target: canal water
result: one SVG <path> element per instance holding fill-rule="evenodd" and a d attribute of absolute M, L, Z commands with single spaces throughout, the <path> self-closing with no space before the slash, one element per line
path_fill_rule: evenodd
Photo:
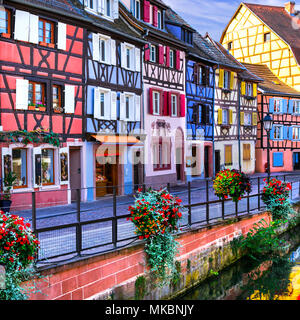
<path fill-rule="evenodd" d="M 255 262 L 247 258 L 243 258 L 237 263 L 225 269 L 218 274 L 214 275 L 179 299 L 188 300 L 300 300 L 300 244 L 288 254 L 283 257 L 277 257 L 267 261 L 261 262 Z"/>

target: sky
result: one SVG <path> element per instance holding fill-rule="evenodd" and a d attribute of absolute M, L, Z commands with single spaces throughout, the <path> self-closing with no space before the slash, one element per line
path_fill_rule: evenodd
<path fill-rule="evenodd" d="M 171 7 L 179 14 L 195 29 L 204 36 L 207 31 L 211 35 L 213 39 L 219 41 L 223 31 L 232 17 L 241 2 L 240 0 L 164 0 L 165 3 Z M 283 7 L 285 2 L 289 2 L 286 0 L 249 0 L 244 2 L 279 6 Z"/>

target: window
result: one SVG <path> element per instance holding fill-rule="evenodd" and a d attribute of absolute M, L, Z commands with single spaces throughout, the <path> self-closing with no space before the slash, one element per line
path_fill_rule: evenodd
<path fill-rule="evenodd" d="M 274 125 L 274 139 L 283 139 L 283 126 Z"/>
<path fill-rule="evenodd" d="M 225 145 L 225 165 L 232 165 L 232 145 Z"/>
<path fill-rule="evenodd" d="M 171 94 L 171 106 L 172 116 L 178 116 L 178 99 L 177 95 L 173 94 Z"/>
<path fill-rule="evenodd" d="M 60 113 L 63 112 L 62 103 L 62 91 L 61 86 L 57 85 L 53 85 L 52 92 L 52 96 L 53 108 L 54 112 Z"/>
<path fill-rule="evenodd" d="M 153 92 L 153 114 L 155 115 L 159 115 L 160 113 L 160 92 L 154 91 Z"/>
<path fill-rule="evenodd" d="M 125 100 L 126 112 L 125 110 L 126 114 L 126 119 L 129 119 L 130 117 L 130 97 L 128 96 L 126 96 Z"/>
<path fill-rule="evenodd" d="M 222 124 L 224 125 L 228 125 L 229 123 L 229 110 L 227 109 L 222 109 Z"/>
<path fill-rule="evenodd" d="M 155 45 L 151 45 L 150 52 L 150 61 L 155 63 L 157 60 L 157 52 L 156 47 Z"/>
<path fill-rule="evenodd" d="M 225 70 L 224 73 L 224 88 L 226 89 L 230 89 L 230 78 L 231 74 L 230 72 Z"/>
<path fill-rule="evenodd" d="M 27 187 L 28 183 L 27 174 L 27 150 L 25 149 L 13 149 L 12 152 L 12 163 L 13 171 L 16 175 L 17 177 L 16 184 L 15 188 L 22 188 Z"/>
<path fill-rule="evenodd" d="M 251 97 L 253 96 L 253 87 L 252 83 L 247 83 L 246 86 L 246 96 Z"/>
<path fill-rule="evenodd" d="M 157 142 L 153 144 L 153 150 L 152 148 L 153 156 L 153 166 L 154 170 L 169 170 L 171 167 L 171 139 L 168 137 L 159 137 Z"/>
<path fill-rule="evenodd" d="M 243 144 L 243 159 L 244 161 L 248 161 L 251 160 L 251 145 L 249 144 Z"/>
<path fill-rule="evenodd" d="M 140 0 L 136 0 L 135 3 L 135 12 L 134 10 L 135 14 L 135 18 L 137 19 L 141 19 L 141 7 Z"/>
<path fill-rule="evenodd" d="M 282 112 L 282 108 L 281 99 L 274 99 L 274 113 L 280 113 Z"/>
<path fill-rule="evenodd" d="M 101 62 L 105 62 L 106 60 L 106 50 L 105 41 L 104 39 L 100 39 L 100 60 Z"/>
<path fill-rule="evenodd" d="M 87 0 L 87 7 L 93 10 L 96 10 L 96 3 L 93 2 L 96 0 Z"/>
<path fill-rule="evenodd" d="M 52 149 L 42 149 L 42 184 L 45 185 L 50 185 L 54 184 L 54 150 Z"/>
<path fill-rule="evenodd" d="M 109 64 L 111 63 L 110 58 L 110 53 L 109 55 L 110 49 L 110 41 L 111 41 L 110 37 L 102 36 L 104 35 L 99 35 L 99 53 L 100 61 L 101 63 L 105 63 Z"/>
<path fill-rule="evenodd" d="M 181 40 L 187 43 L 192 44 L 192 33 L 184 29 L 182 29 L 182 38 Z"/>
<path fill-rule="evenodd" d="M 251 126 L 252 124 L 252 114 L 250 113 L 245 113 L 244 116 L 244 126 Z"/>
<path fill-rule="evenodd" d="M 293 127 L 293 140 L 300 140 L 300 127 Z"/>
<path fill-rule="evenodd" d="M 100 116 L 103 117 L 105 116 L 105 94 L 104 92 L 100 92 Z"/>
<path fill-rule="evenodd" d="M 131 62 L 130 53 L 130 48 L 126 48 L 126 64 L 128 69 L 130 69 L 130 64 L 131 66 L 130 60 Z"/>
<path fill-rule="evenodd" d="M 271 36 L 270 32 L 266 33 L 264 35 L 264 42 L 269 42 L 271 40 Z"/>
<path fill-rule="evenodd" d="M 111 17 L 112 13 L 111 12 L 111 0 L 106 0 L 105 3 L 105 15 L 109 17 Z"/>
<path fill-rule="evenodd" d="M 42 111 L 44 107 L 45 108 L 46 108 L 45 103 L 45 85 L 41 83 L 33 82 L 30 81 L 29 83 L 28 90 L 29 90 L 28 95 L 28 105 L 36 108 L 40 108 Z"/>
<path fill-rule="evenodd" d="M 209 72 L 207 67 L 199 65 L 195 65 L 195 70 L 194 72 L 196 73 L 195 78 L 197 84 L 203 85 L 207 85 L 208 81 Z"/>
<path fill-rule="evenodd" d="M 48 45 L 46 46 L 54 47 L 54 23 L 40 18 L 39 21 L 39 43 L 43 45 Z"/>
<path fill-rule="evenodd" d="M 158 25 L 158 29 L 162 29 L 162 14 L 160 10 L 159 9 L 157 13 Z"/>
<path fill-rule="evenodd" d="M 293 113 L 298 114 L 300 114 L 300 100 L 294 100 L 293 103 Z"/>
<path fill-rule="evenodd" d="M 232 50 L 232 42 L 229 42 L 228 45 L 228 51 Z"/>
<path fill-rule="evenodd" d="M 11 37 L 11 13 L 9 10 L 2 7 L 2 9 L 0 6 L 0 34 L 3 36 Z"/>
<path fill-rule="evenodd" d="M 209 106 L 207 105 L 201 105 L 201 124 L 209 124 L 210 120 L 209 122 Z"/>
<path fill-rule="evenodd" d="M 174 60 L 175 55 L 174 50 L 170 50 L 170 68 L 174 68 L 175 64 L 174 65 L 175 58 Z"/>

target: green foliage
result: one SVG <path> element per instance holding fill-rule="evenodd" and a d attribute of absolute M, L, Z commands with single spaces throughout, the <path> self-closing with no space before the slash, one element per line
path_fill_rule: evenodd
<path fill-rule="evenodd" d="M 213 187 L 217 196 L 221 199 L 226 199 L 230 196 L 234 202 L 238 202 L 241 198 L 246 192 L 251 192 L 251 187 L 250 180 L 247 175 L 242 172 L 232 169 L 234 170 L 225 169 L 227 170 L 220 171 L 217 175 L 213 183 Z"/>
<path fill-rule="evenodd" d="M 145 297 L 146 293 L 146 278 L 143 276 L 138 276 L 135 283 L 135 300 L 141 300 Z"/>
<path fill-rule="evenodd" d="M 175 264 L 175 272 L 174 270 L 173 276 L 171 281 L 174 286 L 176 286 L 176 285 L 180 280 L 182 271 L 181 268 L 181 263 L 180 261 L 176 261 Z"/>
<path fill-rule="evenodd" d="M 11 190 L 16 183 L 17 179 L 17 177 L 15 173 L 11 171 L 6 174 L 4 179 L 3 180 L 4 187 L 3 190 L 2 199 L 6 200 L 10 200 L 11 198 Z"/>
<path fill-rule="evenodd" d="M 274 221 L 269 224 L 263 219 L 258 222 L 259 223 L 254 224 L 253 228 L 249 230 L 246 237 L 242 236 L 236 244 L 240 249 L 245 249 L 248 256 L 255 260 L 260 260 L 264 256 L 277 254 L 281 247 L 285 245 L 284 241 L 278 238 L 276 231 L 282 224 L 288 222 L 279 220 Z"/>

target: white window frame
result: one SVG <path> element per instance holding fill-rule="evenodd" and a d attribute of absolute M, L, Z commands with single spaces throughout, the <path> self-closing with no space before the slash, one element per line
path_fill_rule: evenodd
<path fill-rule="evenodd" d="M 160 95 L 161 93 L 158 91 L 153 90 L 152 94 L 153 96 L 153 100 L 152 98 L 153 104 L 153 115 L 160 115 L 161 106 L 160 105 L 161 98 Z M 157 100 L 156 98 L 157 96 Z"/>
<path fill-rule="evenodd" d="M 300 128 L 299 126 L 296 126 L 292 127 L 293 132 L 291 133 L 293 134 L 292 137 L 293 140 L 298 140 L 296 141 L 300 140 Z"/>
<path fill-rule="evenodd" d="M 108 36 L 103 35 L 99 34 L 99 62 L 107 64 L 111 64 L 110 53 L 111 55 L 110 48 L 110 44 L 111 38 Z M 103 61 L 102 57 L 102 43 L 104 43 L 105 53 L 104 52 L 105 58 Z"/>
<path fill-rule="evenodd" d="M 141 1 L 139 0 L 135 0 L 134 7 L 135 5 L 134 10 L 134 14 L 136 19 L 140 20 L 141 18 Z"/>
<path fill-rule="evenodd" d="M 246 112 L 244 114 L 244 126 L 251 126 L 252 124 L 252 113 Z"/>
<path fill-rule="evenodd" d="M 125 99 L 124 97 L 125 102 L 124 109 L 125 107 L 124 114 L 124 119 L 121 119 L 128 122 L 135 122 L 135 94 L 131 93 L 124 92 Z M 129 103 L 128 118 L 127 116 L 126 107 L 127 109 L 127 99 Z"/>
<path fill-rule="evenodd" d="M 300 114 L 300 100 L 293 100 L 293 113 L 296 114 Z"/>
<path fill-rule="evenodd" d="M 174 68 L 175 64 L 174 63 L 175 59 L 173 58 L 175 58 L 175 54 L 174 50 L 170 49 L 170 57 L 169 59 L 170 63 L 169 61 L 170 67 L 170 68 Z"/>
<path fill-rule="evenodd" d="M 227 109 L 222 109 L 222 124 L 224 125 L 228 125 L 229 123 L 229 110 Z M 225 121 L 226 118 L 226 123 Z"/>
<path fill-rule="evenodd" d="M 178 115 L 178 99 L 177 95 L 173 94 L 171 94 L 171 114 L 173 117 L 177 117 Z"/>
<path fill-rule="evenodd" d="M 274 140 L 282 140 L 283 138 L 283 126 L 281 125 L 274 125 L 274 138 L 273 136 Z M 279 128 L 280 129 L 279 133 L 279 137 L 276 137 L 275 135 L 277 132 L 276 133 L 276 128 Z"/>
<path fill-rule="evenodd" d="M 150 50 L 150 62 L 156 63 L 157 61 L 157 49 L 155 45 L 151 45 Z M 153 56 L 154 54 L 154 58 L 153 60 Z"/>
<path fill-rule="evenodd" d="M 157 12 L 157 19 L 158 25 L 157 23 L 157 28 L 161 30 L 162 28 L 162 12 L 163 11 L 159 10 Z"/>
<path fill-rule="evenodd" d="M 275 98 L 274 99 L 274 114 L 278 114 L 282 113 L 282 103 L 281 101 L 283 100 Z"/>

